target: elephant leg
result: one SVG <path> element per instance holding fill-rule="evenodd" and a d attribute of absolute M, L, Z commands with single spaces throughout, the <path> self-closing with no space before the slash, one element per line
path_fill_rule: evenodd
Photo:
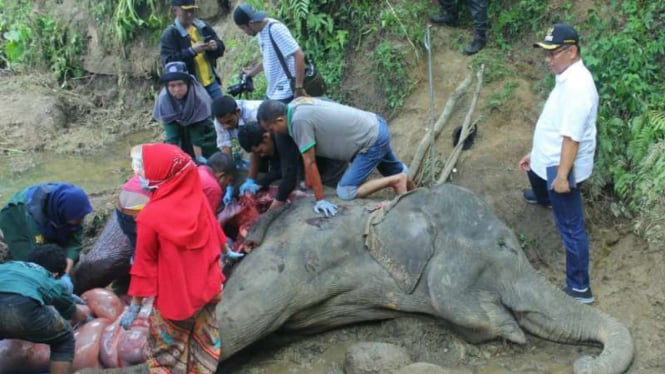
<path fill-rule="evenodd" d="M 428 273 L 428 285 L 432 305 L 440 317 L 461 328 L 456 329 L 462 334 L 466 332 L 472 332 L 467 337 L 473 342 L 490 340 L 500 336 L 510 341 L 521 344 L 526 343 L 526 336 L 511 313 L 501 302 L 498 294 L 492 291 L 478 288 L 478 280 L 485 269 L 480 266 L 474 269 L 465 268 L 463 274 L 459 268 L 455 269 L 456 260 L 449 258 L 439 258 L 434 260 L 436 264 Z"/>

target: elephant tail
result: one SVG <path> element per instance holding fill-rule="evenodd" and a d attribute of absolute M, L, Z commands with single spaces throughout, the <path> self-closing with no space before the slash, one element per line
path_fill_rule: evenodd
<path fill-rule="evenodd" d="M 503 298 L 503 302 L 512 309 L 520 326 L 534 334 L 550 340 L 566 343 L 596 342 L 602 344 L 603 350 L 598 357 L 585 356 L 577 360 L 573 365 L 574 373 L 578 374 L 585 373 L 623 373 L 629 366 L 633 358 L 634 352 L 633 340 L 629 331 L 625 326 L 614 318 L 593 307 L 579 303 L 560 290 L 554 287 L 534 272 L 530 271 L 528 276 L 524 277 L 506 289 L 510 290 Z"/>

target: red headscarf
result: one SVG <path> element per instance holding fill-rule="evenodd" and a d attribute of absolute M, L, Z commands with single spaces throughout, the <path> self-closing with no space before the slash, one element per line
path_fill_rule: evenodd
<path fill-rule="evenodd" d="M 195 312 L 215 298 L 220 292 L 224 279 L 219 262 L 220 254 L 226 239 L 215 217 L 203 192 L 197 169 L 189 156 L 176 146 L 167 144 L 148 144 L 142 146 L 143 173 L 151 186 L 156 188 L 149 202 L 137 217 L 137 245 L 134 263 L 130 272 L 132 276 L 129 294 L 135 296 L 155 296 L 155 307 L 165 319 L 184 320 L 191 317 Z"/>
<path fill-rule="evenodd" d="M 169 144 L 147 144 L 142 146 L 143 167 L 145 178 L 149 180 L 151 187 L 156 187 L 149 204 L 145 207 L 138 217 L 139 222 L 151 227 L 163 237 L 179 247 L 187 249 L 199 249 L 206 245 L 210 237 L 210 230 L 216 231 L 218 235 L 223 236 L 221 229 L 217 223 L 210 228 L 210 216 L 216 222 L 203 191 L 198 171 L 190 156 L 183 152 L 179 147 Z"/>

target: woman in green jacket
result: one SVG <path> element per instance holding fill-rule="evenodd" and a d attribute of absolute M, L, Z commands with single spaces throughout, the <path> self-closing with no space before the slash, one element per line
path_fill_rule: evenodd
<path fill-rule="evenodd" d="M 27 187 L 15 194 L 0 212 L 0 228 L 3 232 L 11 260 L 26 261 L 29 257 L 31 252 L 36 245 L 50 243 L 57 244 L 63 248 L 67 257 L 67 264 L 65 272 L 69 273 L 75 261 L 77 261 L 82 247 L 82 223 L 85 216 L 91 212 L 92 208 L 87 195 L 80 187 L 66 183 L 41 183 Z"/>
<path fill-rule="evenodd" d="M 211 117 L 211 99 L 204 87 L 193 76 L 188 73 L 186 66 L 183 62 L 178 61 L 166 64 L 163 75 L 160 79 L 164 86 L 157 98 L 153 111 L 154 118 L 163 123 L 166 143 L 177 145 L 199 164 L 206 164 L 208 157 L 217 151 L 216 144 L 216 134 Z"/>

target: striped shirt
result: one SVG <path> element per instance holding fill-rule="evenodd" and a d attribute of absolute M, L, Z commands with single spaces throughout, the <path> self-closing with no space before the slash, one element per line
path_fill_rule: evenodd
<path fill-rule="evenodd" d="M 262 54 L 262 58 L 263 68 L 268 84 L 266 92 L 266 97 L 270 99 L 277 100 L 285 99 L 294 95 L 290 87 L 288 78 L 283 69 L 278 58 L 270 38 L 271 34 L 281 53 L 284 58 L 292 77 L 295 77 L 295 62 L 294 53 L 300 49 L 298 44 L 286 26 L 282 23 L 273 19 L 269 19 L 269 23 L 256 36 L 259 44 L 259 48 Z"/>

